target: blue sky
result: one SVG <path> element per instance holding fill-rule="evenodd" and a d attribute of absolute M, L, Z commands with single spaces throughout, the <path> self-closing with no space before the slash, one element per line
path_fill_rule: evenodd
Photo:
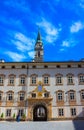
<path fill-rule="evenodd" d="M 66 61 L 73 60 L 78 61 L 84 58 L 84 0 L 0 0 L 0 59 L 3 59 L 8 62 L 15 61 L 30 61 L 33 59 L 34 55 L 34 47 L 36 40 L 39 26 L 40 30 L 44 47 L 44 61 Z"/>

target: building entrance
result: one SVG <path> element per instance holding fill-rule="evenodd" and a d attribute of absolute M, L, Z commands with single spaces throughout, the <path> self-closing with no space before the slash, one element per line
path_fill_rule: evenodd
<path fill-rule="evenodd" d="M 47 108 L 43 105 L 36 105 L 33 110 L 33 121 L 47 121 Z"/>

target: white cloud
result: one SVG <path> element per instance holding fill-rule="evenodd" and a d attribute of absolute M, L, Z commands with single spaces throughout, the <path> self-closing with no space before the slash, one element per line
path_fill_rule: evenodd
<path fill-rule="evenodd" d="M 84 28 L 84 24 L 82 22 L 78 21 L 79 22 L 75 22 L 70 28 L 70 32 L 72 33 L 75 33 L 83 29 Z"/>
<path fill-rule="evenodd" d="M 72 39 L 67 39 L 69 40 L 65 40 L 63 41 L 61 46 L 64 47 L 68 47 L 66 48 L 70 47 L 74 47 L 77 43 L 78 42 Z"/>
<path fill-rule="evenodd" d="M 69 48 L 76 46 L 78 42 L 72 39 L 66 39 L 68 40 L 64 40 L 61 45 L 60 51 L 63 52 L 61 51 L 65 51 Z"/>
<path fill-rule="evenodd" d="M 53 26 L 53 24 L 47 21 L 43 18 L 42 17 L 42 21 L 37 23 L 36 24 L 45 31 L 46 35 L 46 37 L 45 38 L 48 43 L 52 43 L 53 45 L 53 43 L 58 37 L 58 33 L 59 35 L 60 28 L 57 28 Z"/>
<path fill-rule="evenodd" d="M 70 46 L 70 42 L 68 41 L 63 41 L 62 45 L 61 46 L 65 47 L 69 47 Z"/>
<path fill-rule="evenodd" d="M 23 52 L 32 50 L 33 49 L 35 40 L 29 38 L 24 35 L 25 34 L 19 33 L 15 33 L 14 38 L 14 39 L 10 41 L 14 44 L 15 44 L 17 49 Z"/>
<path fill-rule="evenodd" d="M 34 58 L 34 53 L 35 55 L 34 51 L 30 51 L 29 53 L 28 51 L 28 55 L 32 58 Z"/>
<path fill-rule="evenodd" d="M 24 55 L 20 54 L 16 53 L 18 52 L 13 52 L 9 51 L 5 53 L 14 61 L 20 61 L 26 58 Z"/>

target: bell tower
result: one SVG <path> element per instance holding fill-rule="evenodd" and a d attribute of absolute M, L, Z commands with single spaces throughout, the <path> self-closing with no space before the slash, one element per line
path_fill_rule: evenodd
<path fill-rule="evenodd" d="M 42 40 L 40 32 L 40 30 L 38 30 L 38 33 L 35 46 L 34 51 L 35 49 L 35 54 L 34 61 L 37 62 L 43 62 L 43 58 L 44 52 Z"/>

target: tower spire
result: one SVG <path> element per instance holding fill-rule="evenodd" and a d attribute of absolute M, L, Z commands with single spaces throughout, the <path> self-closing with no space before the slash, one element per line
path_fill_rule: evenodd
<path fill-rule="evenodd" d="M 35 50 L 34 48 L 35 52 L 35 56 L 34 61 L 37 62 L 43 62 L 43 45 L 41 36 L 40 29 L 38 29 L 37 40 L 36 38 Z"/>
<path fill-rule="evenodd" d="M 38 29 L 37 41 L 35 42 L 42 42 L 41 33 L 40 34 L 40 29 Z"/>

